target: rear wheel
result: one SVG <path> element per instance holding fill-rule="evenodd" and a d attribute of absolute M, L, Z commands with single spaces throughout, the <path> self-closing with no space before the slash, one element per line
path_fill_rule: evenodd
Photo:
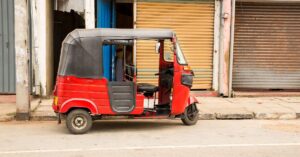
<path fill-rule="evenodd" d="M 181 117 L 182 122 L 186 125 L 194 125 L 196 124 L 198 120 L 199 115 L 198 111 L 199 112 L 197 108 L 196 103 L 194 103 L 186 107 L 185 111 L 184 112 Z"/>
<path fill-rule="evenodd" d="M 85 110 L 81 109 L 76 109 L 72 111 L 67 115 L 66 124 L 66 125 L 69 131 L 74 134 L 83 134 L 90 130 L 90 129 L 92 126 L 92 118 L 90 114 Z"/>

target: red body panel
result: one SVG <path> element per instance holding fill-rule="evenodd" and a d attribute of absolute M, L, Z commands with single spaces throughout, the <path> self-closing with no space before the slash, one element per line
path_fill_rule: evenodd
<path fill-rule="evenodd" d="M 92 114 L 97 114 L 112 115 L 117 114 L 111 109 L 110 104 L 108 90 L 108 82 L 105 78 L 99 79 L 92 79 L 80 78 L 72 76 L 58 76 L 56 84 L 55 94 L 58 98 L 58 105 L 53 105 L 53 109 L 57 112 L 62 113 L 66 113 L 70 108 L 75 107 L 86 108 L 90 110 Z M 130 114 L 141 114 L 143 111 L 144 96 L 140 94 L 136 94 L 136 105 L 135 109 Z"/>
<path fill-rule="evenodd" d="M 188 104 L 199 103 L 199 102 L 196 97 L 196 96 L 190 94 L 188 101 Z"/>
<path fill-rule="evenodd" d="M 185 109 L 188 104 L 189 93 L 190 91 L 189 87 L 182 85 L 181 81 L 182 73 L 185 73 L 183 66 L 178 64 L 175 55 L 174 60 L 174 69 L 173 88 L 173 96 L 171 110 L 171 114 L 174 115 L 178 115 L 183 113 Z"/>

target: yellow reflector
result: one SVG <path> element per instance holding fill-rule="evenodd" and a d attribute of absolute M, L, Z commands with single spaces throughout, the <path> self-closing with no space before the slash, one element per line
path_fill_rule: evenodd
<path fill-rule="evenodd" d="M 56 95 L 54 98 L 54 105 L 57 105 L 58 103 L 58 97 Z"/>
<path fill-rule="evenodd" d="M 191 70 L 190 66 L 184 66 L 184 70 L 189 70 L 187 71 Z"/>

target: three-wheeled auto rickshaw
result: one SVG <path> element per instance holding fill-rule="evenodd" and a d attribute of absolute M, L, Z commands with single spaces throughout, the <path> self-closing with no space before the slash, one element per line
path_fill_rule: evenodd
<path fill-rule="evenodd" d="M 194 73 L 189 67 L 187 62 L 184 56 L 179 43 L 174 32 L 166 29 L 107 29 L 77 29 L 68 34 L 62 44 L 60 60 L 56 83 L 54 91 L 54 98 L 52 107 L 57 114 L 60 123 L 62 116 L 66 118 L 66 125 L 69 131 L 74 134 L 81 134 L 86 132 L 92 127 L 92 121 L 110 116 L 126 116 L 136 118 L 180 118 L 185 125 L 195 125 L 198 119 L 198 110 L 196 105 L 197 101 L 193 96 L 190 96 Z M 132 53 L 133 63 L 128 65 L 125 59 L 121 66 L 124 77 L 118 81 L 109 79 L 104 76 L 103 60 L 103 46 L 110 45 L 133 46 L 140 40 L 149 40 L 156 41 L 153 45 L 153 53 L 158 56 L 157 63 L 151 63 L 158 65 L 157 73 L 155 74 L 158 78 L 157 85 L 139 81 L 138 77 L 139 71 L 136 66 L 136 62 L 135 53 Z M 166 54 L 164 46 L 166 41 L 171 43 L 170 49 L 171 53 Z M 167 54 L 171 60 L 165 60 Z M 119 55 L 125 58 L 126 55 Z"/>

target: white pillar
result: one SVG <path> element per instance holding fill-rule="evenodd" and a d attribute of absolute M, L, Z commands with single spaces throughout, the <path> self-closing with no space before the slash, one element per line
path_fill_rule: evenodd
<path fill-rule="evenodd" d="M 16 64 L 16 119 L 19 120 L 29 120 L 30 114 L 30 102 L 29 97 L 30 99 L 29 90 L 29 56 L 28 23 L 28 1 L 26 0 L 16 0 L 14 1 L 15 23 L 15 48 L 16 58 L 15 56 Z"/>
<path fill-rule="evenodd" d="M 54 73 L 54 69 L 53 46 L 53 5 L 53 0 L 44 0 L 46 1 L 45 12 L 45 17 L 42 18 L 46 18 L 45 23 L 46 28 L 45 35 L 45 41 L 46 63 L 46 94 L 44 95 L 48 96 L 52 94 L 54 84 L 53 79 L 55 74 Z"/>
<path fill-rule="evenodd" d="M 34 48 L 33 51 L 33 58 L 34 56 L 33 64 L 35 75 L 35 87 L 36 93 L 44 97 L 48 97 L 52 93 L 53 83 L 53 43 L 52 45 L 53 39 L 53 7 L 52 0 L 32 0 L 33 5 L 32 10 L 33 8 L 33 15 L 32 19 L 34 24 L 33 35 Z"/>
<path fill-rule="evenodd" d="M 223 0 L 222 3 L 222 11 L 221 30 L 220 44 L 221 48 L 220 53 L 219 72 L 219 91 L 220 95 L 225 96 L 229 96 L 229 70 L 229 64 L 230 45 L 231 25 L 231 1 L 233 0 Z"/>
<path fill-rule="evenodd" d="M 94 0 L 85 0 L 85 5 L 84 9 L 85 13 L 85 26 L 88 30 L 89 29 L 95 28 L 95 5 Z"/>

